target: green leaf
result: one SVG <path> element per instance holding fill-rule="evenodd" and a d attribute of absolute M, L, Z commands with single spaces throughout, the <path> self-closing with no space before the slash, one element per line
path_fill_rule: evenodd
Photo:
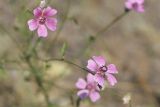
<path fill-rule="evenodd" d="M 0 78 L 4 77 L 6 73 L 3 67 L 4 66 L 0 64 Z"/>
<path fill-rule="evenodd" d="M 94 42 L 96 38 L 94 37 L 96 36 L 90 35 L 89 38 L 89 42 Z"/>
<path fill-rule="evenodd" d="M 66 53 L 67 46 L 66 42 L 64 42 L 62 47 L 61 49 L 61 53 L 62 59 L 65 55 L 65 51 Z"/>

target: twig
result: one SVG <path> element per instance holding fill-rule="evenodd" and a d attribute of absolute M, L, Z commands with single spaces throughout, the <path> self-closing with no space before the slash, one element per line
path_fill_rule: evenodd
<path fill-rule="evenodd" d="M 121 19 L 129 13 L 129 11 L 126 11 L 124 12 L 117 17 L 107 25 L 102 29 L 96 33 L 95 37 L 102 35 L 103 33 L 107 31 L 115 24 Z"/>
<path fill-rule="evenodd" d="M 79 97 L 76 102 L 76 107 L 80 107 L 80 105 L 81 99 Z"/>
<path fill-rule="evenodd" d="M 105 27 L 99 31 L 94 35 L 89 38 L 92 40 L 87 41 L 86 45 L 86 49 L 85 47 L 81 52 L 83 52 L 83 54 L 86 53 L 86 52 L 90 45 L 91 46 L 93 43 L 94 42 L 96 41 L 98 37 L 102 36 L 103 33 L 106 32 L 114 25 L 125 16 L 130 12 L 128 11 L 126 11 L 124 12 L 117 17 L 107 25 Z"/>
<path fill-rule="evenodd" d="M 88 72 L 92 74 L 94 74 L 94 73 L 87 69 L 83 67 L 82 67 L 79 65 L 73 62 L 66 59 L 60 58 L 56 58 L 46 59 L 38 58 L 41 60 L 45 62 L 59 61 L 64 62 L 68 64 L 72 65 L 83 70 L 84 71 Z"/>
<path fill-rule="evenodd" d="M 27 65 L 28 63 L 29 69 L 30 67 L 31 72 L 34 76 L 36 80 L 37 85 L 39 86 L 45 98 L 45 100 L 47 104 L 48 107 L 49 107 L 51 103 L 50 104 L 49 97 L 45 88 L 43 84 L 42 76 L 41 76 L 39 71 L 34 67 L 30 60 L 30 57 L 29 60 L 26 56 L 26 60 L 25 58 Z"/>
<path fill-rule="evenodd" d="M 38 85 L 42 92 L 45 98 L 45 100 L 47 104 L 48 107 L 51 105 L 50 100 L 49 102 L 49 97 L 45 88 L 43 84 L 43 80 L 42 75 L 41 75 L 39 70 L 37 70 L 35 66 L 33 66 L 32 62 L 31 64 L 31 59 L 33 55 L 33 53 L 34 53 L 37 46 L 41 39 L 40 38 L 36 38 L 36 40 L 34 42 L 30 43 L 29 47 L 26 54 L 24 54 L 24 59 L 27 64 L 29 67 L 31 71 L 31 72 L 35 78 L 36 80 L 37 85 Z M 34 36 L 33 39 L 35 39 Z"/>
<path fill-rule="evenodd" d="M 71 3 L 71 0 L 68 0 L 67 8 L 65 14 L 64 15 L 64 19 L 63 19 L 60 27 L 59 28 L 59 29 L 54 36 L 53 41 L 52 39 L 52 44 L 48 46 L 53 46 L 56 42 L 58 38 L 58 37 L 63 29 L 68 17 L 69 12 Z M 47 52 L 52 48 L 50 47 L 48 47 Z"/>

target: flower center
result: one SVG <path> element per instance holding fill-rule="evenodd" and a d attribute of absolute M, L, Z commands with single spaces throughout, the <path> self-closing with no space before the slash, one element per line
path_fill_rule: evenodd
<path fill-rule="evenodd" d="M 98 69 L 101 71 L 106 72 L 108 69 L 106 66 L 103 66 Z"/>
<path fill-rule="evenodd" d="M 100 67 L 97 73 L 99 75 L 103 77 L 105 77 L 105 72 L 109 69 L 105 66 L 101 66 L 103 67 Z"/>
<path fill-rule="evenodd" d="M 94 89 L 94 85 L 92 84 L 88 84 L 87 87 L 88 90 L 93 90 Z"/>
<path fill-rule="evenodd" d="M 136 2 L 132 4 L 132 6 L 135 10 L 136 9 L 138 8 L 138 2 L 137 4 Z"/>
<path fill-rule="evenodd" d="M 46 20 L 46 18 L 42 16 L 42 17 L 39 18 L 39 24 L 45 24 Z"/>

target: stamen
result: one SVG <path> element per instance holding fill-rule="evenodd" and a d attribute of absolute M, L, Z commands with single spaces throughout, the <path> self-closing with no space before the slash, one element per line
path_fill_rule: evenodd
<path fill-rule="evenodd" d="M 93 85 L 92 84 L 88 84 L 87 87 L 87 89 L 91 90 L 93 87 Z"/>
<path fill-rule="evenodd" d="M 137 4 L 136 2 L 132 4 L 133 8 L 137 9 L 138 7 L 138 2 Z"/>
<path fill-rule="evenodd" d="M 39 20 L 39 24 L 45 24 L 46 20 L 46 18 L 44 17 L 40 17 Z"/>
<path fill-rule="evenodd" d="M 101 68 L 100 66 L 100 71 L 106 72 L 108 69 L 106 66 L 102 66 Z"/>

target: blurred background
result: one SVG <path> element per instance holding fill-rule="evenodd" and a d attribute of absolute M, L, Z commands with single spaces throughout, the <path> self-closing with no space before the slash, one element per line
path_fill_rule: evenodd
<path fill-rule="evenodd" d="M 65 53 L 65 57 L 75 63 L 85 68 L 88 59 L 92 56 L 102 55 L 106 58 L 108 63 L 113 63 L 117 65 L 119 72 L 116 76 L 118 79 L 118 84 L 113 87 L 106 86 L 106 89 L 101 94 L 101 100 L 95 103 L 91 103 L 88 99 L 81 102 L 81 107 L 129 107 L 128 105 L 124 105 L 122 98 L 130 92 L 132 100 L 131 98 L 132 107 L 160 107 L 160 29 L 160 13 L 159 15 L 160 7 L 160 0 L 146 0 L 145 5 L 145 13 L 141 14 L 131 11 L 116 23 L 108 30 L 95 37 L 95 34 L 124 12 L 124 4 L 125 0 L 48 0 L 50 6 L 58 10 L 57 19 L 58 17 L 58 28 L 56 32 L 49 32 L 49 35 L 38 43 L 36 50 L 38 56 L 45 59 L 55 57 L 53 58 L 58 58 L 61 56 L 60 52 L 63 45 L 65 42 L 67 47 Z M 29 48 L 30 44 L 35 43 L 35 39 L 34 36 L 38 36 L 36 32 L 30 32 L 27 25 L 27 21 L 33 17 L 32 13 L 33 9 L 39 5 L 40 0 L 0 0 L 0 107 L 46 107 L 44 96 L 38 87 L 32 74 L 31 73 L 29 68 L 21 57 Z M 50 101 L 54 107 L 73 107 L 77 98 L 76 93 L 75 83 L 79 77 L 85 77 L 86 73 L 85 71 L 63 62 L 54 61 L 46 64 L 34 56 L 32 63 L 39 68 L 43 75 L 44 80 L 44 85 L 47 89 L 48 96 Z"/>

